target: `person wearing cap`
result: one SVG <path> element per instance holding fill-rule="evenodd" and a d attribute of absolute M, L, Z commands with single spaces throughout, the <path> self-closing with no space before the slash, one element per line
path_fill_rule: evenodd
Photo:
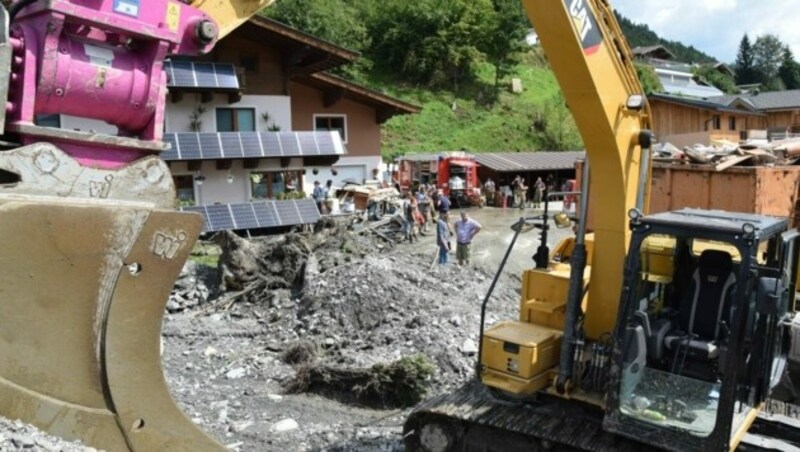
<path fill-rule="evenodd" d="M 440 265 L 447 264 L 448 258 L 448 254 L 450 251 L 450 244 L 449 240 L 450 236 L 450 231 L 448 223 L 448 213 L 446 212 L 440 214 L 437 223 L 437 244 L 439 248 L 439 258 L 438 262 Z"/>
<path fill-rule="evenodd" d="M 455 223 L 456 241 L 457 241 L 456 256 L 459 265 L 470 264 L 470 250 L 472 241 L 475 236 L 481 229 L 481 225 L 476 221 L 468 217 L 467 212 L 463 211 L 461 213 L 461 218 Z"/>

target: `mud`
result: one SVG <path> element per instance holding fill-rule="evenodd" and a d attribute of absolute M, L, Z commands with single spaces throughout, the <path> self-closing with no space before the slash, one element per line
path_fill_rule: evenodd
<path fill-rule="evenodd" d="M 220 238 L 224 256 L 220 257 L 222 271 L 214 279 L 204 267 L 187 268 L 181 290 L 191 290 L 191 281 L 202 281 L 209 294 L 165 315 L 163 367 L 173 396 L 192 421 L 234 450 L 401 450 L 401 428 L 410 408 L 376 410 L 374 400 L 341 397 L 324 390 L 290 394 L 286 387 L 311 365 L 358 375 L 359 370 L 389 365 L 401 359 L 422 356 L 433 364 L 431 376 L 414 379 L 425 398 L 451 391 L 473 378 L 479 332 L 480 306 L 511 237 L 510 226 L 521 214 L 517 211 L 488 208 L 469 212 L 485 226 L 473 244 L 473 263 L 468 267 L 432 265 L 436 256 L 435 236 L 425 236 L 417 243 L 392 246 L 370 234 L 343 234 L 341 223 L 325 222 L 312 236 L 288 235 L 250 242 L 233 237 Z M 516 317 L 521 270 L 529 266 L 538 241 L 535 231 L 521 237 L 497 286 L 488 311 L 488 324 Z M 549 241 L 552 246 L 566 231 L 555 231 Z"/>

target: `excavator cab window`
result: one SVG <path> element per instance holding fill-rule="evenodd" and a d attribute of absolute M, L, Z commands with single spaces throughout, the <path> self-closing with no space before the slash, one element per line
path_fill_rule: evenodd
<path fill-rule="evenodd" d="M 725 351 L 730 324 L 731 304 L 737 281 L 731 254 L 727 250 L 731 245 L 718 243 L 702 251 L 695 264 L 685 257 L 692 241 L 676 236 L 655 234 L 643 239 L 638 254 L 635 282 L 631 288 L 633 299 L 639 301 L 628 320 L 620 394 L 620 409 L 623 414 L 647 422 L 675 427 L 701 437 L 709 436 L 715 428 L 720 387 L 719 362 Z M 686 264 L 694 266 L 687 271 Z"/>

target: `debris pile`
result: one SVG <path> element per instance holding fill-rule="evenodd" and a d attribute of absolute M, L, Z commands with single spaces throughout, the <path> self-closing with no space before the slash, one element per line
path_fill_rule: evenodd
<path fill-rule="evenodd" d="M 28 450 L 35 451 L 87 452 L 93 452 L 97 449 L 83 446 L 80 442 L 69 442 L 60 438 L 52 436 L 40 431 L 34 427 L 17 420 L 13 421 L 0 417 L 0 451 Z"/>
<path fill-rule="evenodd" d="M 167 311 L 170 313 L 175 313 L 194 308 L 207 302 L 212 293 L 211 288 L 216 288 L 216 271 L 210 267 L 198 265 L 191 261 L 187 261 L 182 271 L 171 292 L 167 305 Z"/>
<path fill-rule="evenodd" d="M 752 140 L 740 143 L 736 143 L 725 140 L 714 140 L 710 146 L 697 144 L 680 149 L 669 143 L 660 143 L 653 146 L 654 159 L 657 161 L 677 163 L 686 163 L 706 165 L 713 165 L 716 171 L 721 171 L 729 167 L 742 165 L 753 166 L 792 165 L 797 163 L 800 158 L 800 139 L 792 138 L 784 140 L 770 142 L 766 140 Z"/>

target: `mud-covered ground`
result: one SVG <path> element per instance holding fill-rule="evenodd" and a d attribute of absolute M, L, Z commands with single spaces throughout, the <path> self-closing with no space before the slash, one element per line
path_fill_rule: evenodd
<path fill-rule="evenodd" d="M 176 286 L 182 299 L 172 299 L 163 326 L 164 347 L 163 366 L 172 395 L 190 419 L 225 445 L 238 450 L 390 450 L 402 449 L 402 425 L 410 408 L 381 405 L 381 400 L 355 400 L 344 393 L 287 393 L 286 387 L 302 367 L 320 364 L 342 369 L 367 369 L 376 364 L 388 364 L 403 358 L 423 356 L 434 365 L 425 398 L 451 391 L 473 376 L 478 341 L 480 306 L 513 233 L 509 226 L 520 217 L 520 211 L 489 208 L 469 211 L 485 227 L 473 243 L 473 263 L 468 267 L 432 265 L 436 254 L 435 233 L 422 237 L 418 243 L 389 246 L 369 233 L 345 236 L 335 233 L 326 241 L 292 237 L 289 253 L 285 246 L 271 244 L 271 255 L 280 257 L 264 264 L 271 274 L 269 283 L 226 284 L 228 291 L 220 290 L 217 272 L 192 265 Z M 531 265 L 531 258 L 538 243 L 538 231 L 521 236 L 489 304 L 488 323 L 516 318 L 521 270 Z M 31 435 L 19 437 L 15 443 L 0 443 L 2 450 L 30 447 L 31 440 L 54 441 L 53 450 L 83 450 L 31 429 Z M 303 364 L 287 364 L 283 358 L 286 351 L 300 345 L 314 352 Z M 549 243 L 554 244 L 567 232 L 553 229 Z M 294 279 L 283 284 L 275 275 L 289 275 Z M 0 441 L 9 431 L 0 422 Z M 293 265 L 301 254 L 306 260 L 303 266 Z"/>

